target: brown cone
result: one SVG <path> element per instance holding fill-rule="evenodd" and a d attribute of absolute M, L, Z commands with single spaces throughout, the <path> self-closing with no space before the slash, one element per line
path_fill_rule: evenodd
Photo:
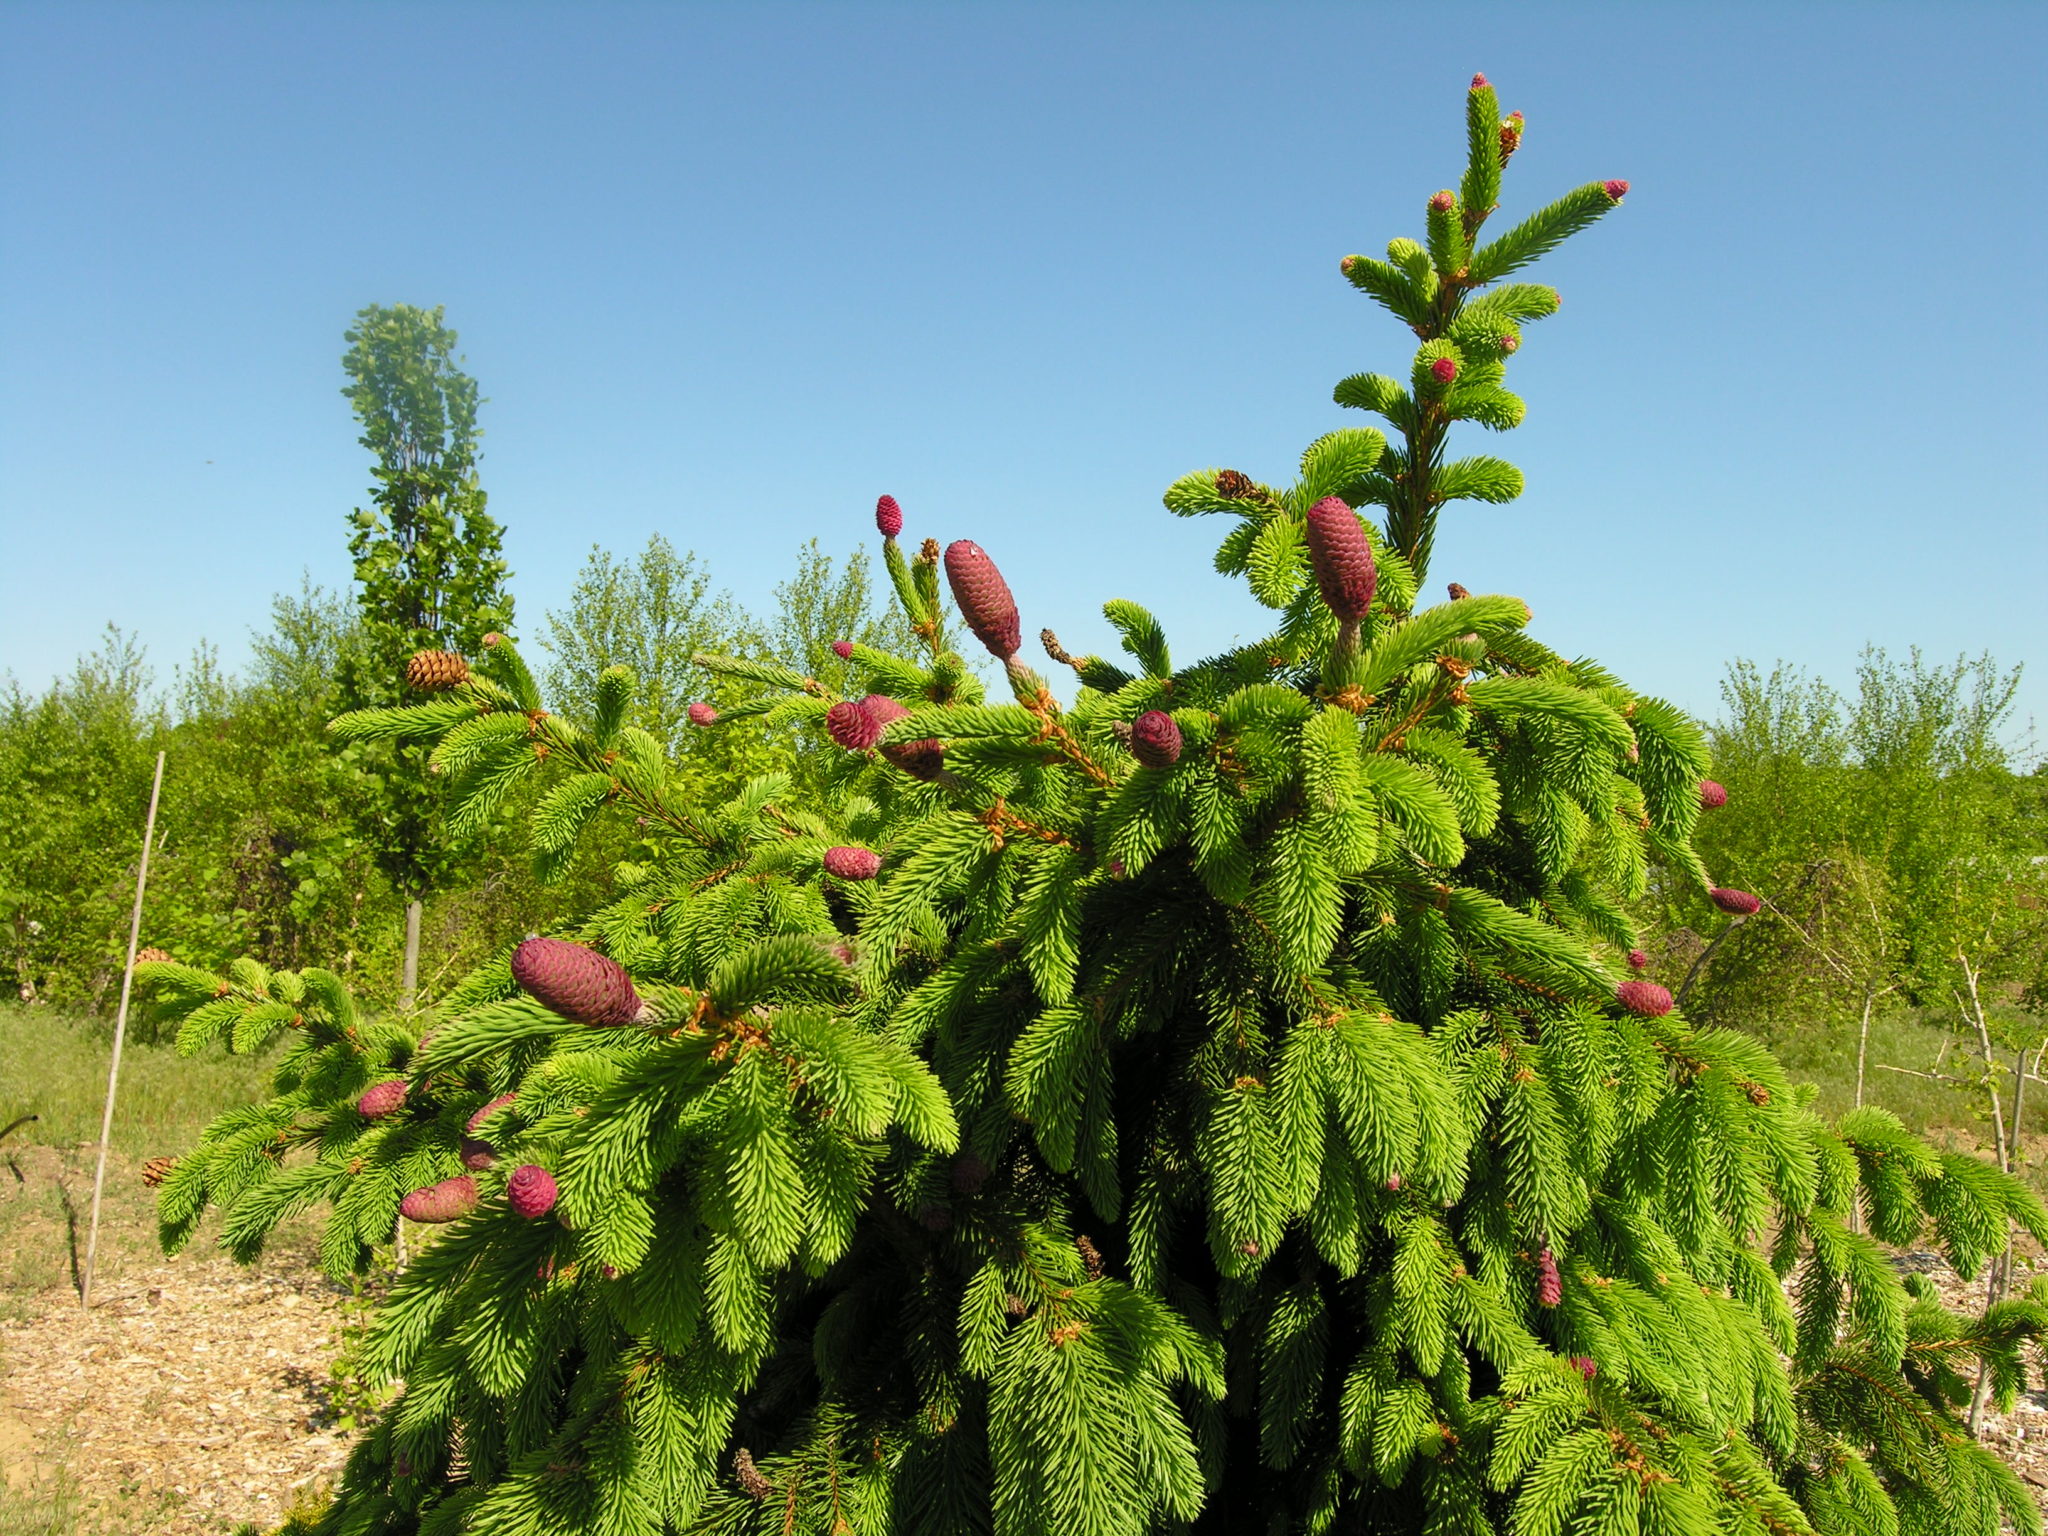
<path fill-rule="evenodd" d="M 177 1159 L 168 1156 L 149 1159 L 142 1167 L 141 1176 L 144 1186 L 150 1188 L 160 1187 L 175 1166 Z"/>
<path fill-rule="evenodd" d="M 445 651 L 421 651 L 410 658 L 406 667 L 406 681 L 412 688 L 423 691 L 441 691 L 455 687 L 469 680 L 470 670 L 466 659 L 458 653 Z"/>

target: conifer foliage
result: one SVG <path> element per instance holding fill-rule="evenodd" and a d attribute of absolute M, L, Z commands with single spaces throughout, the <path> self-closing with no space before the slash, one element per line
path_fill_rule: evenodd
<path fill-rule="evenodd" d="M 1754 1040 L 1688 1025 L 1664 990 L 1633 979 L 1629 917 L 1652 851 L 1712 887 L 1689 844 L 1708 766 L 1699 729 L 1675 708 L 1534 639 L 1518 596 L 1419 596 L 1437 517 L 1452 500 L 1512 500 L 1522 477 L 1497 457 L 1444 457 L 1450 425 L 1515 426 L 1503 365 L 1556 294 L 1508 277 L 1616 205 L 1626 184 L 1596 181 L 1482 240 L 1523 121 L 1472 85 L 1468 173 L 1426 205 L 1426 234 L 1343 270 L 1420 338 L 1408 378 L 1356 375 L 1335 396 L 1386 421 L 1312 442 L 1291 485 L 1206 469 L 1167 490 L 1172 512 L 1229 519 L 1216 562 L 1277 615 L 1259 643 L 1176 668 L 1160 625 L 1133 601 L 1105 605 L 1127 659 L 1047 653 L 1079 676 L 1070 709 L 1021 658 L 1019 605 L 998 569 L 1003 530 L 905 555 L 897 503 L 877 508 L 886 565 L 924 651 L 907 657 L 849 644 L 850 697 L 773 664 L 708 657 L 741 687 L 714 718 L 804 723 L 838 748 L 834 794 L 802 801 L 767 777 L 710 816 L 683 810 L 658 744 L 625 722 L 634 680 L 606 671 L 586 720 L 548 713 L 510 641 L 430 700 L 338 720 L 343 738 L 425 740 L 472 823 L 526 776 L 546 777 L 531 840 L 545 870 L 603 813 L 641 817 L 668 853 L 622 871 L 615 903 L 475 974 L 430 1017 L 366 1018 L 331 974 L 147 967 L 193 1048 L 292 1033 L 271 1100 L 219 1121 L 160 1188 L 170 1246 L 218 1206 L 227 1247 L 246 1257 L 284 1216 L 326 1206 L 326 1262 L 361 1269 L 399 1211 L 439 1227 L 381 1309 L 368 1365 L 404 1389 L 356 1451 L 320 1533 L 1140 1536 L 1144 1533 L 1982 1533 L 2039 1526 L 2026 1492 L 1962 1427 L 1978 1363 L 2009 1398 L 2048 1313 L 2033 1296 L 1964 1319 L 1899 1279 L 1879 1243 L 1935 1240 L 1965 1274 L 2048 1216 L 2019 1183 L 1971 1158 L 1934 1152 L 1875 1109 L 1827 1124 Z M 942 573 L 967 627 L 1003 666 L 995 695 L 945 642 Z"/>

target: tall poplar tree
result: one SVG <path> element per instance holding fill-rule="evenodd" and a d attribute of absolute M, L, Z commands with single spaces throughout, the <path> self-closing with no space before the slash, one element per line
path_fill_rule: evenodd
<path fill-rule="evenodd" d="M 1665 989 L 1633 975 L 1629 918 L 1653 845 L 1729 909 L 1753 899 L 1712 885 L 1691 848 L 1708 763 L 1701 731 L 1675 708 L 1541 642 L 1515 595 L 1421 596 L 1418 575 L 1444 504 L 1511 497 L 1521 477 L 1498 459 L 1442 457 L 1453 427 L 1518 421 L 1503 364 L 1556 294 L 1507 277 L 1620 202 L 1626 184 L 1596 181 L 1481 242 L 1520 123 L 1475 79 L 1464 187 L 1429 199 L 1428 236 L 1344 269 L 1421 341 L 1404 378 L 1360 374 L 1337 393 L 1390 423 L 1317 437 L 1290 484 L 1208 468 L 1168 489 L 1169 509 L 1225 521 L 1219 561 L 1275 613 L 1258 643 L 1186 664 L 1136 602 L 1106 604 L 1125 657 L 1047 655 L 1079 676 L 1069 709 L 1022 658 L 1023 614 L 990 555 L 967 538 L 906 553 L 896 502 L 877 506 L 885 563 L 917 642 L 900 653 L 842 640 L 848 683 L 742 658 L 708 663 L 742 685 L 722 716 L 807 724 L 837 749 L 835 793 L 801 795 L 772 775 L 705 813 L 629 719 L 631 676 L 611 669 L 582 719 L 550 714 L 508 645 L 433 700 L 340 721 L 352 739 L 430 739 L 469 816 L 530 774 L 551 783 L 531 822 L 544 864 L 607 810 L 644 819 L 665 849 L 566 937 L 531 937 L 447 998 L 431 1027 L 365 1021 L 328 973 L 148 971 L 185 1012 L 185 1045 L 297 1031 L 271 1101 L 223 1119 L 165 1179 L 160 1210 L 174 1245 L 217 1203 L 229 1247 L 246 1256 L 287 1213 L 328 1202 L 327 1262 L 357 1268 L 397 1214 L 443 1228 L 382 1305 L 363 1363 L 400 1395 L 355 1449 L 319 1536 L 898 1536 L 1395 1536 L 1985 1536 L 2040 1527 L 2031 1498 L 1961 1417 L 1979 1360 L 2009 1401 L 2048 1313 L 2031 1295 L 1964 1318 L 1891 1265 L 1880 1242 L 1937 1241 L 1965 1274 L 2048 1215 L 2017 1179 L 1966 1156 L 1936 1152 L 1877 1110 L 1827 1123 L 1755 1040 L 1688 1024 Z M 949 643 L 941 583 L 1002 679 L 993 695 Z"/>
<path fill-rule="evenodd" d="M 509 629 L 513 614 L 497 522 L 489 516 L 478 476 L 478 387 L 455 358 L 456 333 L 444 324 L 442 306 L 429 310 L 403 304 L 368 306 L 345 335 L 346 394 L 364 431 L 360 441 L 375 456 L 373 508 L 354 510 L 350 543 L 363 641 L 345 660 L 342 692 L 353 708 L 387 706 L 402 696 L 407 658 L 418 652 L 476 653 L 487 633 Z M 385 749 L 367 829 L 385 874 L 407 901 L 401 1003 L 410 1007 L 416 989 L 421 904 L 447 859 L 439 818 L 440 794 L 420 773 L 423 754 L 404 747 Z"/>

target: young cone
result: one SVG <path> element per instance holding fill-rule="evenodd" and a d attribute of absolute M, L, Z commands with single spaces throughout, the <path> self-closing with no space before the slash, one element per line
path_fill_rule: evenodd
<path fill-rule="evenodd" d="M 993 561 L 975 542 L 960 539 L 947 547 L 944 558 L 947 576 L 956 602 L 967 625 L 993 656 L 1006 662 L 1015 656 L 1021 645 L 1021 630 L 1018 609 L 1007 585 Z"/>
<path fill-rule="evenodd" d="M 447 1179 L 433 1185 L 412 1191 L 400 1203 L 399 1212 L 405 1219 L 424 1224 L 450 1223 L 474 1211 L 479 1203 L 476 1182 L 472 1176 L 464 1175 Z"/>
<path fill-rule="evenodd" d="M 554 1208 L 558 1194 L 556 1182 L 549 1170 L 534 1164 L 525 1164 L 514 1170 L 507 1182 L 507 1199 L 513 1212 L 523 1218 L 530 1220 L 546 1215 Z"/>
<path fill-rule="evenodd" d="M 1350 505 L 1333 495 L 1317 502 L 1306 515 L 1306 541 L 1317 586 L 1327 608 L 1342 621 L 1362 621 L 1369 612 L 1376 588 L 1377 572 L 1367 537 Z"/>
<path fill-rule="evenodd" d="M 512 978 L 535 999 L 564 1017 L 593 1027 L 627 1025 L 639 1019 L 643 1005 L 625 970 L 610 958 L 570 941 L 537 936 L 526 939 L 515 949 L 511 963 Z"/>

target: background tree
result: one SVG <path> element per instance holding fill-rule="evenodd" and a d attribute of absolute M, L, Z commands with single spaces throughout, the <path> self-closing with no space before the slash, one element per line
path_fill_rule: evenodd
<path fill-rule="evenodd" d="M 341 685 L 350 708 L 386 706 L 400 697 L 406 658 L 421 650 L 476 654 L 487 633 L 509 629 L 513 615 L 497 523 L 489 516 L 478 476 L 477 386 L 455 359 L 456 333 L 443 324 L 443 310 L 402 305 L 365 307 L 346 336 L 347 396 L 364 431 L 360 442 L 376 456 L 374 508 L 354 511 L 351 541 L 360 621 L 358 642 L 345 659 Z M 439 794 L 422 778 L 418 754 L 390 748 L 362 821 L 388 879 L 406 897 L 406 930 L 400 1001 L 410 1007 L 416 988 L 422 898 L 453 857 L 438 822 Z"/>

